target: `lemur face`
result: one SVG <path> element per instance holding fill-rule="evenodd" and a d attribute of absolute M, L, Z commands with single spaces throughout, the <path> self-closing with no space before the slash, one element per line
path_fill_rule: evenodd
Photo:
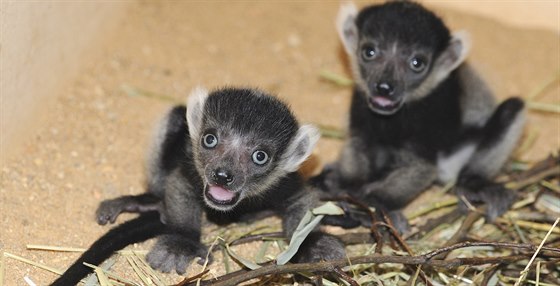
<path fill-rule="evenodd" d="M 276 98 L 253 89 L 242 89 L 226 88 L 209 93 L 202 89 L 195 89 L 191 95 L 187 104 L 187 121 L 193 149 L 193 155 L 196 168 L 204 183 L 203 198 L 208 207 L 222 211 L 233 210 L 242 200 L 257 199 L 267 191 L 284 176 L 297 170 L 302 162 L 309 156 L 319 136 L 318 132 L 315 128 L 308 125 L 299 126 L 295 118 L 286 104 Z"/>
<path fill-rule="evenodd" d="M 206 185 L 204 189 L 204 199 L 207 205 L 215 209 L 225 211 L 232 209 L 241 201 L 249 197 L 259 196 L 259 192 L 265 189 L 258 186 L 268 185 L 266 181 L 277 166 L 278 152 L 274 142 L 260 138 L 252 134 L 244 134 L 223 127 L 209 125 L 202 133 L 199 144 L 197 160 L 197 164 L 202 171 L 203 179 Z"/>
<path fill-rule="evenodd" d="M 359 69 L 359 80 L 356 81 L 360 89 L 364 92 L 369 107 L 376 113 L 389 115 L 398 111 L 427 77 L 431 67 L 433 54 L 429 48 L 418 46 L 410 46 L 396 40 L 392 41 L 387 41 L 380 37 L 372 37 L 364 36 L 360 39 L 358 48 L 355 55 Z"/>
<path fill-rule="evenodd" d="M 337 21 L 338 32 L 350 59 L 357 87 L 364 95 L 369 107 L 373 112 L 384 115 L 395 114 L 403 105 L 426 96 L 465 59 L 468 51 L 468 40 L 465 34 L 451 35 L 441 19 L 415 2 L 394 1 L 365 8 L 359 14 L 354 4 L 346 4 L 341 7 Z"/>

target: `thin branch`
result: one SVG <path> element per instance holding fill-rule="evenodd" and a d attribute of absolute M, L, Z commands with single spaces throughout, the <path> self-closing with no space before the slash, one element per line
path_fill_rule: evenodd
<path fill-rule="evenodd" d="M 211 280 L 201 281 L 201 285 L 207 285 L 209 284 L 221 286 L 235 285 L 251 279 L 273 274 L 281 274 L 305 272 L 334 272 L 336 267 L 343 267 L 348 265 L 365 264 L 397 263 L 407 265 L 422 265 L 446 268 L 454 268 L 465 265 L 478 265 L 510 263 L 526 259 L 531 255 L 525 254 L 507 256 L 493 257 L 458 258 L 447 260 L 434 259 L 437 255 L 461 248 L 481 246 L 489 246 L 499 248 L 521 249 L 535 251 L 537 246 L 529 244 L 522 244 L 499 242 L 465 242 L 435 250 L 424 255 L 412 256 L 383 256 L 376 254 L 345 259 L 323 262 L 281 265 L 280 266 L 270 263 L 254 270 L 242 270 L 219 277 Z M 560 253 L 560 248 L 541 247 L 541 250 L 545 250 L 557 253 Z M 555 258 L 560 260 L 560 256 Z"/>
<path fill-rule="evenodd" d="M 350 284 L 352 286 L 359 286 L 359 284 L 351 277 L 347 274 L 339 267 L 334 267 L 334 273 L 336 273 L 338 277 L 339 277 Z"/>
<path fill-rule="evenodd" d="M 381 253 L 383 245 L 382 235 L 381 235 L 377 226 L 378 221 L 375 214 L 368 205 L 364 203 L 349 195 L 344 195 L 344 196 L 328 198 L 328 200 L 339 201 L 344 201 L 348 202 L 357 206 L 365 212 L 367 213 L 371 220 L 371 225 L 370 229 L 371 233 L 374 237 L 374 238 L 377 243 L 375 251 L 377 253 Z"/>
<path fill-rule="evenodd" d="M 209 271 L 209 269 L 207 269 L 195 275 L 190 277 L 188 277 L 183 280 L 179 283 L 174 286 L 182 286 L 186 285 L 191 282 L 201 278 L 205 276 Z"/>

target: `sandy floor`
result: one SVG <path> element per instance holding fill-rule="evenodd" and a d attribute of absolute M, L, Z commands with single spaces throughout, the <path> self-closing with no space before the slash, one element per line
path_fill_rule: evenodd
<path fill-rule="evenodd" d="M 100 200 L 127 194 L 136 194 L 143 191 L 143 167 L 144 153 L 154 121 L 170 106 L 171 102 L 158 98 L 127 96 L 126 86 L 173 97 L 176 101 L 183 101 L 191 88 L 200 84 L 210 87 L 229 85 L 244 85 L 257 86 L 277 94 L 289 102 L 302 122 L 313 122 L 343 127 L 350 91 L 321 80 L 318 75 L 323 69 L 348 76 L 343 54 L 332 23 L 338 8 L 338 3 L 275 3 L 195 4 L 148 2 L 133 6 L 115 36 L 100 51 L 101 57 L 84 69 L 78 80 L 61 94 L 49 114 L 48 125 L 26 144 L 25 152 L 2 166 L 0 186 L 0 249 L 62 270 L 76 258 L 74 254 L 27 251 L 26 244 L 86 247 L 108 229 L 94 224 L 93 213 Z M 471 32 L 474 44 L 471 61 L 487 79 L 499 98 L 515 95 L 528 96 L 553 77 L 560 67 L 560 42 L 557 33 L 509 28 L 491 20 L 445 11 L 439 11 L 454 29 L 465 29 Z M 530 112 L 528 131 L 538 137 L 530 151 L 521 154 L 521 160 L 535 160 L 560 147 L 559 116 Z M 56 278 L 54 274 L 11 259 L 5 259 L 5 285 L 26 285 L 22 278 L 27 275 L 41 286 Z M 315 154 L 324 163 L 336 158 L 340 142 L 330 139 L 322 139 Z M 556 84 L 542 92 L 536 101 L 560 103 L 560 88 Z"/>

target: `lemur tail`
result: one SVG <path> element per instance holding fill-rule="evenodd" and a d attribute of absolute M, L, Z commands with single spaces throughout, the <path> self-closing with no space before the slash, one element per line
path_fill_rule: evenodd
<path fill-rule="evenodd" d="M 84 265 L 84 262 L 95 265 L 98 265 L 111 256 L 115 252 L 122 249 L 128 245 L 144 241 L 164 233 L 165 229 L 165 225 L 161 222 L 160 217 L 158 212 L 149 212 L 115 227 L 108 232 L 93 243 L 89 249 L 85 252 L 56 280 L 50 286 L 65 286 L 78 284 L 80 280 L 93 271 L 93 269 Z"/>

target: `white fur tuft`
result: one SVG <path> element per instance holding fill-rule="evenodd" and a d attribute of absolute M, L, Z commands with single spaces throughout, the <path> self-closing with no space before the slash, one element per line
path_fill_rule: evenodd
<path fill-rule="evenodd" d="M 470 51 L 472 44 L 471 37 L 469 33 L 465 30 L 461 30 L 453 33 L 451 41 L 451 43 L 458 41 L 461 43 L 461 51 L 458 59 L 455 63 L 451 70 L 453 70 L 456 68 L 465 61 L 470 52 Z"/>
<path fill-rule="evenodd" d="M 288 172 L 293 172 L 297 171 L 300 166 L 311 154 L 316 144 L 320 137 L 319 130 L 315 126 L 311 125 L 302 125 L 285 152 L 281 164 L 284 170 Z"/>
<path fill-rule="evenodd" d="M 200 128 L 202 120 L 204 109 L 205 102 L 208 96 L 208 90 L 203 87 L 199 86 L 192 90 L 188 98 L 187 103 L 187 112 L 186 117 L 189 129 L 190 137 L 194 140 L 198 140 L 200 134 Z"/>
<path fill-rule="evenodd" d="M 354 3 L 350 1 L 343 1 L 340 6 L 336 21 L 336 26 L 339 36 L 342 41 L 345 48 L 348 54 L 352 55 L 355 51 L 357 44 L 357 29 L 354 22 L 356 17 L 358 13 L 358 10 Z M 353 35 L 354 39 L 351 39 Z"/>

